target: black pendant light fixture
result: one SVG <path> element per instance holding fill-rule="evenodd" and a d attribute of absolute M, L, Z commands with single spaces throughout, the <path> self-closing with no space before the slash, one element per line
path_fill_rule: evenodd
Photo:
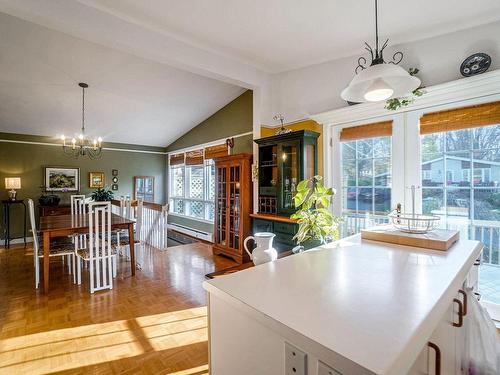
<path fill-rule="evenodd" d="M 342 91 L 341 96 L 346 101 L 359 103 L 362 102 L 369 102 L 384 101 L 390 98 L 405 96 L 420 86 L 420 80 L 416 77 L 411 75 L 398 65 L 403 59 L 403 52 L 395 52 L 391 61 L 387 62 L 384 60 L 383 53 L 388 44 L 388 38 L 379 49 L 378 14 L 378 1 L 375 0 L 375 49 L 365 42 L 365 49 L 370 53 L 371 61 L 369 65 L 366 58 L 362 56 L 358 58 L 358 65 L 355 69 L 356 74 L 347 88 Z"/>

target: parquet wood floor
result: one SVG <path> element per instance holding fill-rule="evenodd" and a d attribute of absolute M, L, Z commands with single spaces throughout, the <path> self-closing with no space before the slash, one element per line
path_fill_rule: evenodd
<path fill-rule="evenodd" d="M 60 259 L 51 259 L 50 281 L 51 289 L 48 296 L 34 289 L 32 248 L 13 247 L 8 250 L 0 248 L 0 374 L 149 374 L 200 375 L 208 373 L 208 359 L 206 297 L 201 285 L 206 273 L 236 265 L 231 260 L 218 256 L 212 256 L 211 246 L 201 243 L 170 247 L 166 252 L 150 248 L 144 250 L 143 269 L 138 270 L 135 277 L 130 277 L 130 268 L 123 256 L 119 257 L 118 274 L 112 291 L 103 291 L 90 296 L 86 277 L 81 286 L 73 285 L 71 276 L 63 267 Z M 89 273 L 85 269 L 82 275 Z"/>

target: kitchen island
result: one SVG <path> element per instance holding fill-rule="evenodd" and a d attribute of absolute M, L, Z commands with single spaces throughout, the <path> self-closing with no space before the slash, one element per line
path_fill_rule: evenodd
<path fill-rule="evenodd" d="M 203 283 L 209 295 L 209 311 L 210 373 L 214 375 L 257 375 L 306 374 L 313 375 L 346 374 L 391 374 L 424 373 L 435 374 L 437 351 L 427 345 L 430 341 L 437 346 L 441 357 L 442 374 L 454 374 L 460 361 L 459 343 L 462 333 L 452 324 L 464 319 L 464 294 L 458 290 L 474 285 L 477 271 L 476 260 L 480 255 L 482 244 L 476 241 L 460 240 L 448 251 L 436 251 L 364 240 L 357 235 L 335 243 Z M 290 359 L 290 346 L 294 355 Z"/>

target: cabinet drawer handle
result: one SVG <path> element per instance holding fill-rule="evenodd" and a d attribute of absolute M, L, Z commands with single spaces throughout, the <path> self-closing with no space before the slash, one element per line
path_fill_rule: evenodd
<path fill-rule="evenodd" d="M 453 301 L 458 304 L 459 308 L 458 315 L 459 319 L 458 323 L 453 322 L 453 326 L 459 328 L 457 327 L 462 327 L 463 323 L 463 307 L 462 303 L 459 299 L 455 298 L 454 299 Z"/>
<path fill-rule="evenodd" d="M 434 350 L 435 352 L 435 375 L 440 375 L 441 373 L 441 352 L 438 346 L 435 344 L 431 342 L 428 342 L 428 346 Z"/>
<path fill-rule="evenodd" d="M 466 316 L 467 314 L 467 295 L 465 291 L 461 290 L 457 291 L 463 296 L 463 316 Z"/>

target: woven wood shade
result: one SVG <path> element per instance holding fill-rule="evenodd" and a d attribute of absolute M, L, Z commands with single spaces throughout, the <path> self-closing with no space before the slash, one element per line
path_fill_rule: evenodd
<path fill-rule="evenodd" d="M 349 141 L 361 139 L 372 138 L 392 135 L 392 121 L 386 121 L 352 127 L 342 129 L 340 135 L 340 141 L 344 142 Z"/>
<path fill-rule="evenodd" d="M 204 159 L 203 157 L 204 153 L 204 149 L 200 149 L 196 150 L 190 151 L 186 153 L 186 159 L 185 164 L 188 165 L 199 165 L 203 164 Z"/>
<path fill-rule="evenodd" d="M 205 159 L 213 159 L 219 157 L 227 156 L 228 154 L 228 148 L 226 143 L 207 147 L 204 150 L 204 155 Z"/>
<path fill-rule="evenodd" d="M 177 165 L 184 164 L 185 158 L 185 154 L 183 153 L 179 153 L 181 154 L 171 154 L 169 164 L 172 165 Z"/>
<path fill-rule="evenodd" d="M 426 114 L 420 119 L 420 134 L 427 134 L 439 132 L 453 131 L 477 127 L 500 124 L 500 101 L 495 102 L 456 109 L 438 112 Z"/>

